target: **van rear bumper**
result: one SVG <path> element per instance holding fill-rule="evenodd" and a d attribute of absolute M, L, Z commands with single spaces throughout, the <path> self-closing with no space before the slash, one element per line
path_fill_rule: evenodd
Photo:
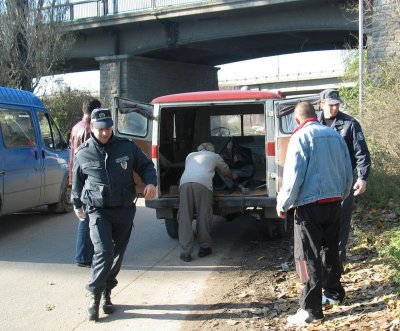
<path fill-rule="evenodd" d="M 225 197 L 214 197 L 214 208 L 220 209 L 233 208 L 238 208 L 245 209 L 249 207 L 255 207 L 276 208 L 276 198 L 259 196 L 255 197 L 249 196 L 238 196 L 236 197 L 229 196 Z M 146 207 L 157 209 L 169 209 L 167 208 L 175 209 L 179 208 L 179 197 L 174 197 L 172 198 L 161 198 L 149 200 L 145 200 Z"/>

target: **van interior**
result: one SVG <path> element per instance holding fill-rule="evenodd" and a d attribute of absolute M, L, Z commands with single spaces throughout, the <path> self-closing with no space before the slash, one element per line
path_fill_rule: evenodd
<path fill-rule="evenodd" d="M 159 119 L 160 123 L 159 142 L 159 160 L 160 190 L 162 196 L 177 196 L 180 178 L 184 170 L 186 156 L 193 151 L 197 151 L 197 147 L 204 142 L 211 142 L 215 147 L 215 152 L 221 155 L 230 168 L 239 175 L 239 179 L 233 183 L 217 173 L 214 177 L 214 195 L 259 195 L 266 194 L 266 173 L 265 128 L 265 104 L 260 102 L 259 104 L 253 102 L 249 104 L 243 103 L 231 104 L 220 104 L 188 106 L 161 106 Z"/>

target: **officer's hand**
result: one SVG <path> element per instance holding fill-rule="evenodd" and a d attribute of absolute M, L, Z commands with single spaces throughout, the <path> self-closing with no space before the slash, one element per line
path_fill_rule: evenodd
<path fill-rule="evenodd" d="M 152 184 L 148 184 L 144 189 L 143 193 L 144 195 L 145 200 L 154 198 L 154 197 L 156 193 L 156 187 Z"/>
<path fill-rule="evenodd" d="M 86 218 L 85 211 L 84 213 L 83 208 L 75 209 L 74 207 L 74 211 L 76 215 L 79 220 L 83 220 Z"/>
<path fill-rule="evenodd" d="M 237 174 L 233 172 L 231 172 L 231 175 L 232 179 L 237 180 L 239 178 Z"/>
<path fill-rule="evenodd" d="M 354 191 L 354 196 L 357 196 L 363 194 L 366 190 L 367 183 L 366 181 L 361 179 L 357 179 L 357 180 L 353 187 Z"/>

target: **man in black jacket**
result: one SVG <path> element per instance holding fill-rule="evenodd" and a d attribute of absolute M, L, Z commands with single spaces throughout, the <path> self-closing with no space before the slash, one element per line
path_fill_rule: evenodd
<path fill-rule="evenodd" d="M 116 278 L 120 270 L 124 254 L 130 238 L 136 207 L 133 201 L 136 195 L 135 185 L 133 179 L 133 172 L 137 173 L 145 184 L 144 195 L 145 199 L 150 199 L 154 197 L 156 190 L 156 172 L 152 162 L 135 143 L 127 139 L 115 137 L 112 130 L 113 122 L 110 109 L 95 109 L 91 116 L 91 137 L 78 148 L 74 158 L 72 192 L 72 200 L 76 216 L 80 219 L 86 217 L 82 206 L 86 206 L 89 217 L 90 234 L 94 247 L 94 253 L 91 272 L 91 278 L 86 287 L 91 294 L 87 312 L 89 320 L 97 321 L 99 317 L 99 308 L 101 299 L 104 313 L 108 314 L 112 313 L 114 309 L 110 299 L 111 291 L 118 283 Z"/>
<path fill-rule="evenodd" d="M 350 225 L 351 221 L 354 196 L 360 195 L 364 193 L 366 189 L 367 181 L 371 166 L 370 154 L 360 125 L 356 119 L 340 111 L 340 105 L 342 101 L 337 90 L 332 89 L 328 89 L 320 92 L 320 101 L 321 111 L 318 115 L 319 122 L 332 128 L 340 134 L 344 139 L 348 148 L 352 164 L 353 172 L 356 172 L 357 178 L 353 187 L 354 193 L 349 195 L 342 203 L 341 214 L 341 222 L 339 238 L 339 259 L 342 264 L 346 261 L 346 247 L 350 231 Z"/>

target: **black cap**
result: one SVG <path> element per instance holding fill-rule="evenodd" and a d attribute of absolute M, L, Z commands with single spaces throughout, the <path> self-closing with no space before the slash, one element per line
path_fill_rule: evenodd
<path fill-rule="evenodd" d="M 113 122 L 112 118 L 111 111 L 110 109 L 102 108 L 97 108 L 99 109 L 94 109 L 91 115 L 91 122 L 93 123 L 93 127 L 97 129 L 100 129 L 109 128 L 113 126 Z"/>
<path fill-rule="evenodd" d="M 323 101 L 330 105 L 338 104 L 339 103 L 343 103 L 341 99 L 340 98 L 339 93 L 337 90 L 333 89 L 326 89 L 320 93 L 320 101 Z"/>

